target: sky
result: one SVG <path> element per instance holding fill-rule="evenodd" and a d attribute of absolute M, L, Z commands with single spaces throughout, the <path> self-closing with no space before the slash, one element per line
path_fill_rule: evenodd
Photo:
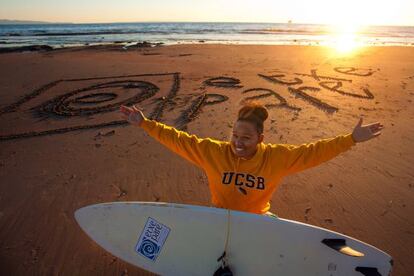
<path fill-rule="evenodd" d="M 272 0 L 141 0 L 73 0 L 69 1 L 57 0 L 0 0 L 0 19 L 27 20 L 58 22 L 87 23 L 122 22 L 255 22 L 284 23 L 290 20 L 295 23 L 332 24 L 375 25 L 397 25 L 414 26 L 414 0 L 288 0 L 284 1 Z"/>

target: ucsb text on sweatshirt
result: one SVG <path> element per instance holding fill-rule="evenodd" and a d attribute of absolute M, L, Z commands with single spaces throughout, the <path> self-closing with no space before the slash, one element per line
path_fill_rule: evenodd
<path fill-rule="evenodd" d="M 270 208 L 269 200 L 284 176 L 312 167 L 324 162 L 351 148 L 355 143 L 352 138 L 351 134 L 338 136 L 334 138 L 320 140 L 314 143 L 300 145 L 274 144 L 261 143 L 257 145 L 257 151 L 251 159 L 245 159 L 235 156 L 228 141 L 220 141 L 208 138 L 203 139 L 158 122 L 148 119 L 144 119 L 140 126 L 151 136 L 171 150 L 204 170 L 207 176 L 213 204 L 217 207 L 260 214 L 266 213 Z"/>

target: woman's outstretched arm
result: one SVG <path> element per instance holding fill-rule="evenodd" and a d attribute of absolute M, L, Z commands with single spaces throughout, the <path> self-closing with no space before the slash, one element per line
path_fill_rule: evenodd
<path fill-rule="evenodd" d="M 366 125 L 362 125 L 362 117 L 355 127 L 352 133 L 345 135 L 341 135 L 334 138 L 327 139 L 323 139 L 313 143 L 298 145 L 275 145 L 274 150 L 276 154 L 274 159 L 282 163 L 283 170 L 288 174 L 294 173 L 302 170 L 316 166 L 331 159 L 348 150 L 357 143 L 368 141 L 380 135 L 383 128 L 383 125 L 379 123 L 374 123 Z"/>
<path fill-rule="evenodd" d="M 205 161 L 211 154 L 212 147 L 217 147 L 219 146 L 218 142 L 208 138 L 202 139 L 194 135 L 190 135 L 187 133 L 161 123 L 145 118 L 145 117 L 141 109 L 136 106 L 129 107 L 125 106 L 121 106 L 120 111 L 123 118 L 127 120 L 130 124 L 141 127 L 143 129 L 152 137 L 171 150 L 187 160 L 200 167 L 203 167 Z"/>

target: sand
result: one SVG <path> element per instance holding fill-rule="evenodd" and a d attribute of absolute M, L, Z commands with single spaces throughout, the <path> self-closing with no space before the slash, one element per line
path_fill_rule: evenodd
<path fill-rule="evenodd" d="M 265 142 L 300 144 L 351 132 L 359 117 L 363 117 L 365 123 L 380 121 L 385 125 L 382 135 L 374 140 L 355 146 L 351 150 L 320 166 L 285 178 L 273 196 L 271 211 L 282 217 L 316 225 L 352 236 L 384 250 L 394 258 L 394 276 L 410 275 L 414 269 L 414 140 L 413 136 L 414 116 L 414 50 L 409 47 L 374 47 L 362 49 L 350 56 L 339 56 L 324 47 L 295 46 L 177 45 L 171 46 L 124 50 L 109 47 L 41 52 L 0 54 L 0 267 L 2 275 L 153 275 L 111 256 L 88 238 L 74 220 L 74 210 L 86 205 L 114 201 L 156 201 L 203 205 L 210 205 L 207 179 L 201 170 L 167 150 L 138 128 L 125 124 L 116 111 L 121 103 L 139 102 L 146 115 L 199 136 L 227 140 L 238 109 L 244 100 L 254 99 L 268 106 L 270 117 L 265 125 Z"/>

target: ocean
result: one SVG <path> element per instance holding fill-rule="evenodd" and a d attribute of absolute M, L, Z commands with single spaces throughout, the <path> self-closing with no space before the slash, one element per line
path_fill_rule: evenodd
<path fill-rule="evenodd" d="M 39 45 L 48 45 L 56 48 L 61 47 L 115 43 L 133 43 L 146 41 L 153 43 L 163 43 L 167 45 L 185 43 L 206 43 L 239 44 L 284 45 L 327 45 L 332 41 L 333 35 L 330 26 L 326 25 L 283 23 L 106 23 L 104 24 L 32 24 L 0 25 L 0 48 L 9 47 Z M 356 38 L 357 42 L 364 45 L 391 46 L 397 45 L 402 46 L 414 46 L 414 26 L 368 26 L 360 29 Z"/>

